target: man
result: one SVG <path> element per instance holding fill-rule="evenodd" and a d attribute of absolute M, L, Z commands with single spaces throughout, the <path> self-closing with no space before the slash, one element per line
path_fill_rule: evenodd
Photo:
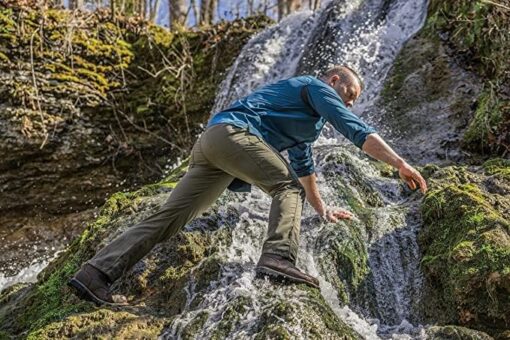
<path fill-rule="evenodd" d="M 246 97 L 236 101 L 228 108 L 212 117 L 205 131 L 193 146 L 189 169 L 158 212 L 128 229 L 111 243 L 102 249 L 78 271 L 69 283 L 81 297 L 102 304 L 123 303 L 109 292 L 109 285 L 141 259 L 157 244 L 176 234 L 189 221 L 209 207 L 227 187 L 233 187 L 242 182 L 256 185 L 272 197 L 269 219 L 268 232 L 256 269 L 258 273 L 319 287 L 318 280 L 295 267 L 299 241 L 301 211 L 305 197 L 319 215 L 332 222 L 351 218 L 353 214 L 338 208 L 327 208 L 320 196 L 314 171 L 311 144 L 317 139 L 324 124 L 328 122 L 358 147 L 371 156 L 397 168 L 402 179 L 414 190 L 419 186 L 423 193 L 427 190 L 426 183 L 418 171 L 409 165 L 400 157 L 376 134 L 374 129 L 363 122 L 349 110 L 362 91 L 363 83 L 353 70 L 345 66 L 337 66 L 326 71 L 319 79 L 311 76 L 295 77 L 262 87 Z M 288 150 L 290 166 L 278 151 Z"/>

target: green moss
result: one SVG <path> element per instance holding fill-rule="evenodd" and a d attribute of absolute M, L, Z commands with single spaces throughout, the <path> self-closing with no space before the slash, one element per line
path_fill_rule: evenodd
<path fill-rule="evenodd" d="M 486 174 L 491 175 L 499 175 L 503 177 L 507 180 L 510 180 L 510 160 L 506 159 L 499 158 L 495 158 L 487 161 L 482 165 L 485 170 Z"/>
<path fill-rule="evenodd" d="M 197 315 L 197 316 L 193 318 L 191 322 L 187 324 L 183 330 L 181 335 L 182 339 L 186 340 L 190 340 L 197 339 L 197 335 L 201 330 L 203 326 L 207 320 L 209 316 L 207 312 L 202 312 Z"/>
<path fill-rule="evenodd" d="M 365 289 L 363 285 L 370 272 L 368 264 L 368 254 L 365 243 L 360 231 L 360 226 L 353 223 L 343 223 L 338 225 L 335 229 L 324 234 L 324 238 L 334 240 L 323 253 L 319 261 L 322 274 L 333 284 L 336 289 L 339 299 L 346 304 L 350 303 L 352 298 L 355 297 L 359 290 Z"/>
<path fill-rule="evenodd" d="M 466 0 L 454 1 L 433 0 L 429 4 L 427 27 L 429 31 L 434 33 L 438 31 L 447 32 L 449 42 L 454 44 L 457 52 L 470 58 L 469 63 L 475 67 L 482 74 L 492 79 L 508 77 L 510 53 L 508 49 L 508 32 L 510 28 L 507 11 L 503 5 L 486 1 L 470 1 Z"/>
<path fill-rule="evenodd" d="M 423 102 L 430 102 L 438 99 L 446 95 L 451 86 L 450 81 L 451 76 L 447 60 L 441 55 L 442 47 L 438 38 L 426 37 L 421 32 L 417 37 L 413 38 L 399 54 L 394 62 L 392 70 L 381 92 L 381 96 L 388 107 L 388 116 L 395 121 L 392 126 L 397 128 L 403 133 L 410 128 L 413 122 L 406 122 L 404 117 L 400 114 L 411 110 Z M 420 76 L 421 91 L 411 96 L 407 94 L 408 87 L 407 83 L 408 77 L 417 71 Z M 427 65 L 434 64 L 434 72 L 431 73 Z"/>
<path fill-rule="evenodd" d="M 444 98 L 454 98 L 448 109 L 454 117 L 463 117 L 467 120 L 471 120 L 462 142 L 463 148 L 485 154 L 505 154 L 510 148 L 510 103 L 508 99 L 509 67 L 510 53 L 508 47 L 508 32 L 510 28 L 508 17 L 508 6 L 489 1 L 478 0 L 474 1 L 464 0 L 454 1 L 434 0 L 429 2 L 427 21 L 421 31 L 408 41 L 397 57 L 381 93 L 381 98 L 385 111 L 386 123 L 402 136 L 412 136 L 420 126 L 416 124 L 414 119 L 409 119 L 409 115 L 420 106 Z M 460 91 L 452 92 L 458 65 L 469 71 L 473 70 L 480 76 L 483 89 L 480 93 L 471 94 Z M 473 103 L 477 99 L 475 110 Z"/>
<path fill-rule="evenodd" d="M 488 1 L 450 1 L 434 0 L 429 3 L 428 19 L 424 30 L 429 36 L 434 37 L 440 33 L 445 37 L 450 45 L 454 47 L 457 58 L 461 59 L 466 66 L 473 69 L 485 79 L 484 90 L 478 95 L 478 105 L 474 116 L 464 137 L 465 148 L 485 153 L 501 153 L 507 151 L 510 146 L 510 102 L 505 94 L 505 88 L 510 78 L 509 66 L 510 54 L 508 47 L 508 33 L 510 29 L 510 20 L 508 20 L 508 6 Z"/>
<path fill-rule="evenodd" d="M 228 306 L 221 316 L 221 320 L 211 336 L 211 340 L 218 340 L 225 339 L 236 327 L 240 319 L 244 314 L 250 310 L 250 304 L 251 300 L 247 297 L 239 296 Z"/>
<path fill-rule="evenodd" d="M 498 205 L 493 204 L 494 197 L 484 189 L 484 175 L 473 173 L 467 176 L 467 169 L 458 167 L 449 167 L 435 172 L 430 181 L 430 189 L 422 203 L 422 212 L 425 225 L 419 236 L 420 246 L 423 252 L 422 266 L 427 277 L 431 296 L 435 297 L 434 318 L 437 318 L 437 305 L 441 306 L 442 311 L 446 316 L 444 322 L 463 324 L 492 333 L 504 327 L 510 317 L 507 312 L 510 308 L 510 278 L 507 274 L 510 257 L 510 226 L 508 212 L 510 201 L 509 197 L 498 197 Z M 498 168 L 498 160 L 486 164 L 486 168 Z"/>
<path fill-rule="evenodd" d="M 506 128 L 504 124 L 504 116 L 510 117 L 510 101 L 502 100 L 497 93 L 498 89 L 493 83 L 487 82 L 485 88 L 479 96 L 477 108 L 474 117 L 470 123 L 468 128 L 464 136 L 464 140 L 466 148 L 473 149 L 480 151 L 491 151 L 491 147 L 501 146 L 502 147 L 508 142 L 507 137 L 507 131 L 502 131 Z"/>
<path fill-rule="evenodd" d="M 94 222 L 90 223 L 81 235 L 73 241 L 66 253 L 50 264 L 40 275 L 38 284 L 29 292 L 20 310 L 17 311 L 16 320 L 1 324 L 0 328 L 8 325 L 15 334 L 23 330 L 31 330 L 37 335 L 39 331 L 45 332 L 45 327 L 56 320 L 60 320 L 72 314 L 88 312 L 93 308 L 91 304 L 79 300 L 71 294 L 66 284 L 67 280 L 76 272 L 85 259 L 92 257 L 97 246 L 103 239 L 118 217 L 134 213 L 132 209 L 138 205 L 147 192 L 154 193 L 154 184 L 150 190 L 143 188 L 135 192 L 117 193 L 111 196 L 102 208 L 99 216 Z M 204 250 L 201 250 L 197 242 L 201 242 L 199 236 L 192 233 L 185 236 L 191 243 L 190 245 L 182 245 L 179 251 L 183 254 L 191 250 L 191 254 L 187 254 L 187 259 L 198 262 Z M 167 190 L 168 182 L 164 181 L 159 184 L 161 189 Z M 0 320 L 3 316 L 7 320 L 11 315 L 1 315 L 3 311 L 0 311 Z M 171 174 L 168 178 L 177 178 L 178 174 Z M 182 172 L 182 168 L 178 168 L 176 172 Z"/>
<path fill-rule="evenodd" d="M 161 332 L 163 328 L 163 320 L 147 316 L 139 316 L 128 312 L 118 311 L 112 311 L 105 309 L 98 310 L 74 315 L 65 318 L 64 320 L 51 323 L 42 328 L 28 334 L 27 339 L 32 340 L 40 339 L 71 338 L 89 338 L 104 339 L 121 338 L 142 339 L 156 338 Z"/>
<path fill-rule="evenodd" d="M 433 326 L 426 329 L 427 338 L 433 340 L 489 340 L 493 339 L 493 338 L 484 333 L 469 329 L 464 327 L 456 326 Z"/>
<path fill-rule="evenodd" d="M 287 333 L 295 327 L 300 329 L 303 337 L 310 339 L 330 338 L 353 339 L 358 339 L 362 338 L 336 316 L 322 296 L 319 290 L 303 284 L 295 286 L 301 295 L 299 304 L 285 299 L 279 299 L 271 295 L 271 307 L 264 311 L 259 324 L 261 329 L 256 335 L 255 339 L 265 339 L 280 336 L 283 340 L 290 334 L 292 339 L 292 333 Z"/>

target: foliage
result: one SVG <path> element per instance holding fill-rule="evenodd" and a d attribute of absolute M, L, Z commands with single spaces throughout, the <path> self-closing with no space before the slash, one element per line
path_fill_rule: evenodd
<path fill-rule="evenodd" d="M 510 79 L 510 34 L 510 0 L 499 1 L 479 0 L 475 1 L 463 0 L 448 1 L 440 0 L 432 0 L 429 4 L 429 12 L 425 31 L 433 35 L 438 34 L 452 46 L 458 59 L 468 66 L 472 68 L 485 79 L 485 86 L 478 99 L 478 108 L 464 140 L 467 148 L 489 153 L 504 154 L 510 152 L 510 90 L 508 86 Z"/>

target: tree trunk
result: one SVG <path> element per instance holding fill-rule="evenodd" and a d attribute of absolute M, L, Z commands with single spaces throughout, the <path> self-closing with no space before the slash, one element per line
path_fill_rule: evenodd
<path fill-rule="evenodd" d="M 214 21 L 217 5 L 217 0 L 209 0 L 209 9 L 208 13 L 209 15 L 208 20 L 208 24 L 212 24 Z"/>
<path fill-rule="evenodd" d="M 253 15 L 254 9 L 254 0 L 247 0 L 248 4 L 248 15 Z"/>
<path fill-rule="evenodd" d="M 186 16 L 186 10 L 185 1 L 183 0 L 169 0 L 169 21 L 170 28 L 174 29 L 178 27 L 179 26 L 185 26 Z"/>
<path fill-rule="evenodd" d="M 300 0 L 278 0 L 277 7 L 278 5 L 278 20 L 280 20 L 285 16 L 295 11 L 300 9 L 302 4 Z M 318 0 L 313 0 L 316 1 Z"/>
<path fill-rule="evenodd" d="M 115 21 L 115 11 L 116 9 L 115 4 L 115 0 L 110 0 L 111 19 L 112 22 Z"/>
<path fill-rule="evenodd" d="M 149 11 L 149 20 L 153 22 L 155 21 L 157 13 L 158 13 L 159 9 L 159 4 L 160 4 L 159 0 L 155 0 L 153 3 L 151 0 Z"/>
<path fill-rule="evenodd" d="M 71 10 L 76 9 L 78 9 L 82 7 L 83 5 L 83 0 L 70 0 L 69 3 L 69 7 Z"/>
<path fill-rule="evenodd" d="M 283 17 L 285 15 L 285 11 L 286 7 L 285 4 L 286 0 L 278 0 L 277 4 L 278 14 L 278 21 L 280 21 Z"/>
<path fill-rule="evenodd" d="M 209 25 L 213 22 L 214 18 L 214 14 L 217 2 L 216 0 L 202 0 L 200 8 L 200 22 L 199 20 L 200 25 Z"/>

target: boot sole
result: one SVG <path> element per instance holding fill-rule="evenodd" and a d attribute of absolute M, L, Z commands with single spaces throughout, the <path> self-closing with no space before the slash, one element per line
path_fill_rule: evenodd
<path fill-rule="evenodd" d="M 308 285 L 312 287 L 320 289 L 319 285 L 317 285 L 309 281 L 280 272 L 265 266 L 257 266 L 255 270 L 258 274 L 267 275 L 273 278 L 285 279 L 292 282 L 297 283 L 303 283 Z"/>
<path fill-rule="evenodd" d="M 127 304 L 111 302 L 106 301 L 99 298 L 82 283 L 75 278 L 71 278 L 67 284 L 69 287 L 73 288 L 76 294 L 80 299 L 90 301 L 94 303 L 98 306 L 104 305 L 115 306 L 127 306 Z"/>

